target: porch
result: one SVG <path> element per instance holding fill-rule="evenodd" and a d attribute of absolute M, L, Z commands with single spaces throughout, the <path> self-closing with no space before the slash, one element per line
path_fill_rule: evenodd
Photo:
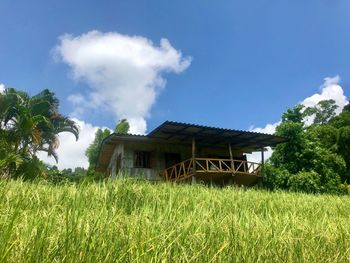
<path fill-rule="evenodd" d="M 241 160 L 210 158 L 192 158 L 187 160 L 186 160 L 169 167 L 162 171 L 161 175 L 166 181 L 179 182 L 183 182 L 193 180 L 197 180 L 205 182 L 212 182 L 222 184 L 234 183 L 240 185 L 250 186 L 256 184 L 262 177 L 263 164 Z"/>

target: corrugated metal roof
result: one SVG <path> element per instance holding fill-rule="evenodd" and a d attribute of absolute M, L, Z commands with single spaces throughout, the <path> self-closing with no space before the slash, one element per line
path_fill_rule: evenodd
<path fill-rule="evenodd" d="M 246 148 L 257 149 L 268 146 L 274 146 L 288 140 L 287 138 L 277 136 L 269 134 L 248 131 L 229 129 L 213 127 L 201 125 L 169 121 L 166 121 L 148 134 L 148 137 L 153 138 L 163 139 L 171 142 L 172 141 L 180 142 L 184 143 L 192 141 L 192 137 L 196 139 L 196 143 L 211 146 L 215 145 L 218 146 L 226 146 L 229 144 L 237 148 Z"/>

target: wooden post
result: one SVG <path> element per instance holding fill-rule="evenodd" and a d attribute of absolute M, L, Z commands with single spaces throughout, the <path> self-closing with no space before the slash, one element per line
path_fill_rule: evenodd
<path fill-rule="evenodd" d="M 264 177 L 264 172 L 265 174 L 264 167 L 264 152 L 265 148 L 263 147 L 261 150 L 261 166 L 262 164 L 261 173 L 262 177 Z"/>
<path fill-rule="evenodd" d="M 195 155 L 196 151 L 196 144 L 194 136 L 192 139 L 192 152 L 193 168 L 193 176 L 195 176 L 196 172 L 196 153 Z"/>
<path fill-rule="evenodd" d="M 234 172 L 234 168 L 233 157 L 232 151 L 231 144 L 227 145 L 229 146 L 229 150 L 231 162 L 231 166 L 232 172 Z"/>

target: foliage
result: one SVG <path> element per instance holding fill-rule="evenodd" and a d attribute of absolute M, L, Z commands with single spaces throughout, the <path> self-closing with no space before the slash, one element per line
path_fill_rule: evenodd
<path fill-rule="evenodd" d="M 53 156 L 57 162 L 58 158 L 56 151 L 59 145 L 58 134 L 62 132 L 69 132 L 75 135 L 76 139 L 78 139 L 79 130 L 75 122 L 64 116 L 58 112 L 59 102 L 54 93 L 46 89 L 36 95 L 31 97 L 25 92 L 16 90 L 12 88 L 8 88 L 4 92 L 0 93 L 0 140 L 6 152 L 0 153 L 1 170 L 6 170 L 9 177 L 18 177 L 23 176 L 26 178 L 43 174 L 43 170 L 36 170 L 44 166 L 36 157 L 37 152 L 42 151 L 47 152 L 49 156 Z"/>
<path fill-rule="evenodd" d="M 339 128 L 337 125 L 346 123 L 348 111 L 348 107 L 345 107 L 343 111 L 339 116 L 335 116 L 335 111 L 337 107 L 334 100 L 327 100 L 321 101 L 314 107 L 305 108 L 299 105 L 289 110 L 282 115 L 282 122 L 276 129 L 276 135 L 283 136 L 289 138 L 288 142 L 279 145 L 275 148 L 270 161 L 272 167 L 268 169 L 265 186 L 274 189 L 288 189 L 313 193 L 341 193 L 341 183 L 350 183 L 350 171 L 349 173 L 350 163 L 350 126 L 342 127 Z M 309 124 L 309 116 L 313 117 L 313 123 Z M 289 172 L 289 180 L 285 179 Z"/>
<path fill-rule="evenodd" d="M 347 167 L 345 174 L 345 178 L 343 178 L 343 180 L 345 179 L 349 184 L 350 182 L 350 126 L 346 126 L 348 127 L 343 127 L 339 129 L 338 142 L 337 152 L 343 157 L 346 163 L 346 167 Z"/>
<path fill-rule="evenodd" d="M 305 117 L 304 108 L 304 106 L 300 104 L 299 104 L 294 107 L 290 109 L 289 109 L 284 113 L 282 115 L 282 123 L 287 123 L 289 122 L 298 123 L 302 124 Z"/>
<path fill-rule="evenodd" d="M 337 116 L 336 116 L 332 119 L 329 122 L 329 124 L 337 128 L 340 128 L 350 126 L 350 103 L 344 107 L 342 112 Z"/>
<path fill-rule="evenodd" d="M 95 136 L 94 141 L 90 144 L 88 148 L 86 149 L 85 154 L 88 158 L 90 168 L 91 167 L 95 167 L 97 163 L 100 149 L 102 144 L 103 140 L 108 137 L 111 133 L 109 129 L 103 129 L 105 130 L 99 129 L 98 129 L 95 134 Z"/>
<path fill-rule="evenodd" d="M 331 99 L 329 100 L 323 100 L 319 102 L 316 106 L 306 108 L 304 113 L 308 116 L 314 116 L 313 124 L 326 124 L 330 120 L 336 116 L 336 112 L 335 111 L 338 107 L 336 104 L 335 100 Z"/>
<path fill-rule="evenodd" d="M 278 189 L 289 189 L 289 182 L 290 174 L 288 170 L 284 168 L 277 168 L 272 165 L 268 162 L 265 165 L 264 169 L 265 173 L 264 182 L 264 186 L 271 190 Z"/>
<path fill-rule="evenodd" d="M 285 137 L 289 138 L 289 142 L 278 145 L 274 150 L 274 152 L 270 159 L 271 163 L 276 167 L 280 167 L 282 166 L 286 169 L 291 173 L 296 173 L 303 169 L 304 165 L 304 161 L 303 154 L 305 150 L 306 142 L 307 140 L 304 131 L 303 125 L 304 124 L 290 121 L 283 122 L 278 126 L 276 128 L 276 135 Z"/>
<path fill-rule="evenodd" d="M 308 128 L 307 133 L 308 139 L 312 141 L 319 142 L 323 147 L 328 149 L 332 151 L 332 152 L 336 152 L 337 151 L 338 143 L 338 129 L 328 124 L 323 124 L 325 125 L 313 125 Z"/>
<path fill-rule="evenodd" d="M 5 138 L 0 137 L 0 178 L 10 178 L 11 176 L 16 170 L 23 162 L 21 155 L 20 155 L 13 150 L 13 146 L 8 143 L 5 139 Z"/>
<path fill-rule="evenodd" d="M 94 140 L 85 151 L 85 154 L 88 158 L 89 164 L 90 169 L 94 169 L 97 164 L 98 159 L 101 146 L 104 139 L 108 137 L 111 133 L 112 132 L 108 129 L 98 129 L 95 134 L 95 136 Z M 127 134 L 129 130 L 129 124 L 127 120 L 122 118 L 116 126 L 115 131 L 115 133 L 120 134 Z"/>
<path fill-rule="evenodd" d="M 289 179 L 289 186 L 291 190 L 296 191 L 300 191 L 308 193 L 316 193 L 320 192 L 321 188 L 321 182 L 320 175 L 314 171 L 308 172 L 301 171 L 296 174 L 291 175 Z"/>
<path fill-rule="evenodd" d="M 297 193 L 275 192 L 229 187 L 224 189 L 210 188 L 199 185 L 175 185 L 166 183 L 154 184 L 146 182 L 122 179 L 104 183 L 92 183 L 52 185 L 44 181 L 30 183 L 19 181 L 0 181 L 0 262 L 271 262 L 271 260 L 281 262 L 350 262 L 350 236 L 348 219 L 350 215 L 350 200 L 348 196 L 310 195 Z"/>
<path fill-rule="evenodd" d="M 16 172 L 16 176 L 21 178 L 24 179 L 33 179 L 37 177 L 47 178 L 47 174 L 46 165 L 34 155 L 30 158 L 23 161 L 23 162 L 18 168 Z"/>
<path fill-rule="evenodd" d="M 101 182 L 108 179 L 108 175 L 105 173 L 100 172 L 96 171 L 95 170 L 93 167 L 89 167 L 89 169 L 88 169 L 85 177 L 84 178 L 84 182 Z"/>
<path fill-rule="evenodd" d="M 51 166 L 47 167 L 47 180 L 52 183 L 57 184 L 66 183 L 70 182 L 71 183 L 77 183 L 85 179 L 85 178 L 87 174 L 87 170 L 81 167 L 76 167 L 74 170 L 70 168 L 61 170 L 61 171 L 55 166 L 49 167 Z"/>
<path fill-rule="evenodd" d="M 128 123 L 127 119 L 122 119 L 122 121 L 121 119 L 117 125 L 116 125 L 115 129 L 115 133 L 120 134 L 128 134 L 130 127 L 129 123 Z"/>

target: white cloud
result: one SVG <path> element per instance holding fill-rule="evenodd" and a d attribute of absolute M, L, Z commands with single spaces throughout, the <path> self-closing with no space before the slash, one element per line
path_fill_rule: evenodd
<path fill-rule="evenodd" d="M 325 78 L 323 83 L 320 88 L 321 89 L 319 93 L 316 93 L 311 96 L 306 98 L 300 103 L 307 107 L 312 107 L 316 105 L 319 101 L 323 100 L 334 99 L 338 108 L 335 113 L 339 114 L 342 110 L 345 105 L 347 105 L 348 101 L 347 97 L 344 94 L 343 88 L 339 84 L 340 80 L 340 76 L 338 75 L 334 77 L 329 77 Z M 276 128 L 281 122 L 277 122 L 272 124 L 268 124 L 262 128 L 256 127 L 258 128 L 251 127 L 250 129 L 251 131 L 264 133 L 273 134 Z M 255 152 L 247 155 L 248 160 L 256 162 L 261 162 L 261 152 Z M 272 156 L 272 149 L 267 146 L 268 150 L 265 154 L 265 160 Z M 312 120 L 308 119 L 310 120 L 306 120 L 306 124 Z"/>
<path fill-rule="evenodd" d="M 324 79 L 324 83 L 320 86 L 321 90 L 320 93 L 313 94 L 312 96 L 308 97 L 301 102 L 305 107 L 311 107 L 316 105 L 319 101 L 324 100 L 332 99 L 335 100 L 337 106 L 338 104 L 338 108 L 336 111 L 337 115 L 341 112 L 343 108 L 348 102 L 347 98 L 344 94 L 344 92 L 342 88 L 339 84 L 340 80 L 340 78 L 337 74 L 337 76 L 330 78 L 328 77 Z"/>
<path fill-rule="evenodd" d="M 258 152 L 254 152 L 250 154 L 246 154 L 247 156 L 247 160 L 253 162 L 260 163 L 262 159 L 261 157 L 261 153 L 260 151 Z M 272 151 L 271 147 L 266 147 L 266 151 L 264 153 L 264 159 L 265 161 L 271 157 L 273 151 Z"/>
<path fill-rule="evenodd" d="M 73 118 L 74 121 L 79 125 L 80 131 L 79 135 L 79 139 L 80 140 L 76 141 L 74 135 L 70 133 L 63 133 L 59 134 L 59 139 L 60 143 L 59 147 L 57 151 L 58 155 L 58 165 L 53 157 L 48 157 L 46 152 L 39 152 L 38 157 L 46 163 L 53 165 L 57 165 L 59 169 L 81 167 L 88 168 L 88 161 L 85 155 L 85 151 L 89 145 L 94 139 L 95 133 L 99 127 L 97 127 L 83 121 Z"/>
<path fill-rule="evenodd" d="M 277 122 L 272 124 L 267 124 L 265 127 L 261 128 L 258 127 L 256 128 L 251 127 L 250 130 L 254 132 L 264 133 L 269 134 L 274 134 L 276 128 L 280 123 L 281 122 Z M 247 154 L 247 159 L 250 161 L 259 163 L 260 161 L 261 163 L 261 152 L 254 152 L 251 154 Z M 264 159 L 266 160 L 271 157 L 272 153 L 272 151 L 271 147 L 266 147 L 267 151 L 264 152 Z"/>
<path fill-rule="evenodd" d="M 0 93 L 3 93 L 5 90 L 5 85 L 0 83 Z"/>
<path fill-rule="evenodd" d="M 69 101 L 75 106 L 73 112 L 70 113 L 71 116 L 79 118 L 80 117 L 84 114 L 85 110 L 84 111 L 84 107 L 78 105 L 85 105 L 85 97 L 80 94 L 72 94 L 67 97 L 68 102 Z"/>
<path fill-rule="evenodd" d="M 336 84 L 338 84 L 339 83 L 341 79 L 339 75 L 337 75 L 333 77 L 328 77 L 324 78 L 324 82 L 321 86 L 320 88 L 322 88 Z"/>
<path fill-rule="evenodd" d="M 280 123 L 281 122 L 277 122 L 272 124 L 268 124 L 264 127 L 262 128 L 256 127 L 258 128 L 251 127 L 250 130 L 254 132 L 264 133 L 269 134 L 274 134 L 276 128 Z"/>
<path fill-rule="evenodd" d="M 123 35 L 115 32 L 102 33 L 95 30 L 79 36 L 66 35 L 60 36 L 60 43 L 55 49 L 55 53 L 62 61 L 70 66 L 75 79 L 84 81 L 89 84 L 89 90 L 83 94 L 76 94 L 68 98 L 75 104 L 76 108 L 75 114 L 78 115 L 89 109 L 102 109 L 113 113 L 116 120 L 124 118 L 128 119 L 130 123 L 130 133 L 146 133 L 146 118 L 150 116 L 150 111 L 161 89 L 165 87 L 166 81 L 161 74 L 165 72 L 172 72 L 179 73 L 185 70 L 191 63 L 191 58 L 182 56 L 181 52 L 175 49 L 167 39 L 161 39 L 160 46 L 156 46 L 148 39 L 143 37 Z"/>

